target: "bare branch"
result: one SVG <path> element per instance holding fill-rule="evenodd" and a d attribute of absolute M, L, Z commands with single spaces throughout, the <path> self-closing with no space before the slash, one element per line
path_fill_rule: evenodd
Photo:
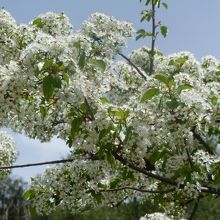
<path fill-rule="evenodd" d="M 135 68 L 135 69 L 139 74 L 146 82 L 147 78 L 137 66 L 127 57 L 123 54 L 121 53 L 118 54 L 125 59 L 127 62 L 128 60 L 128 62 L 131 66 Z"/>

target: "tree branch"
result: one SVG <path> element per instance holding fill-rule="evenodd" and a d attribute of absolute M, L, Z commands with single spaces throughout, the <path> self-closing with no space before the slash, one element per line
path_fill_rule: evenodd
<path fill-rule="evenodd" d="M 135 165 L 127 161 L 121 156 L 114 152 L 112 152 L 113 155 L 115 159 L 122 163 L 124 165 L 147 176 L 158 180 L 164 183 L 166 183 L 170 185 L 178 187 L 179 189 L 183 189 L 186 185 L 185 184 L 181 184 L 172 179 L 168 178 L 169 177 L 159 175 L 151 172 L 148 172 L 146 169 L 138 167 Z M 200 190 L 203 192 L 213 194 L 220 195 L 220 188 L 218 188 L 207 186 L 202 186 Z"/>
<path fill-rule="evenodd" d="M 123 157 L 119 155 L 115 152 L 112 152 L 113 155 L 116 160 L 118 160 L 118 161 L 132 169 L 137 171 L 148 176 L 169 184 L 174 186 L 178 186 L 179 184 L 175 181 L 169 178 L 158 175 L 147 171 L 147 169 L 145 169 L 138 167 L 135 165 L 126 161 Z"/>
<path fill-rule="evenodd" d="M 118 54 L 125 59 L 131 66 L 135 68 L 135 69 L 139 74 L 146 82 L 147 78 L 137 66 L 127 57 L 123 54 L 121 53 Z"/>
<path fill-rule="evenodd" d="M 154 70 L 154 57 L 155 47 L 156 35 L 156 31 L 155 16 L 155 1 L 152 1 L 152 36 L 151 45 L 150 58 L 150 62 L 149 75 L 152 75 Z"/>
<path fill-rule="evenodd" d="M 132 190 L 146 193 L 150 193 L 161 194 L 173 192 L 177 189 L 176 188 L 172 188 L 165 190 L 146 190 L 138 188 L 126 186 L 124 187 L 113 189 L 100 190 L 100 192 L 114 192 L 126 190 Z"/>

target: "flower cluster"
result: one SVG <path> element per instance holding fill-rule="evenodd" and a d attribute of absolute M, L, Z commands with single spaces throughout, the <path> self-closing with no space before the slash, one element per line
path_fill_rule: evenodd
<path fill-rule="evenodd" d="M 16 150 L 15 149 L 15 143 L 13 139 L 5 132 L 0 131 L 0 166 L 9 166 L 16 160 L 17 154 Z M 6 176 L 10 173 L 10 170 L 1 170 L 0 174 L 0 178 L 4 178 Z"/>

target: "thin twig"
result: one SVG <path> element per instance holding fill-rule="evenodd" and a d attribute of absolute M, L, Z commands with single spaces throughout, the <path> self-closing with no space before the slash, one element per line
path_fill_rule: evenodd
<path fill-rule="evenodd" d="M 144 80 L 147 80 L 147 78 L 137 66 L 127 57 L 123 54 L 121 53 L 118 54 L 125 59 L 131 66 L 135 68 L 135 69 Z"/>

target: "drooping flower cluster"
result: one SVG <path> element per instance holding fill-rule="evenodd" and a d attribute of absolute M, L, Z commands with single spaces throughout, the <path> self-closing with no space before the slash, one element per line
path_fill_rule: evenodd
<path fill-rule="evenodd" d="M 129 62 L 114 59 L 126 44 L 126 39 L 134 34 L 131 24 L 97 13 L 83 23 L 79 31 L 74 31 L 65 14 L 48 13 L 37 18 L 28 25 L 18 25 L 7 12 L 1 10 L 0 15 L 5 17 L 2 21 L 1 36 L 7 28 L 6 38 L 14 42 L 13 47 L 5 41 L 0 42 L 7 50 L 2 50 L 0 65 L 0 121 L 3 126 L 8 126 L 33 138 L 48 141 L 55 135 L 66 141 L 70 148 L 70 156 L 75 162 L 59 166 L 48 168 L 44 174 L 37 177 L 33 180 L 30 193 L 38 212 L 48 213 L 58 207 L 68 207 L 72 212 L 100 205 L 114 205 L 137 197 L 140 202 L 151 198 L 160 204 L 160 210 L 164 210 L 167 214 L 180 217 L 185 211 L 179 207 L 190 199 L 211 193 L 216 195 L 220 192 L 214 188 L 219 185 L 219 157 L 216 152 L 213 140 L 218 143 L 219 133 L 220 84 L 219 79 L 219 61 L 211 57 L 206 57 L 199 63 L 189 51 L 166 56 L 157 51 L 154 57 L 154 73 L 149 76 L 150 51 L 146 46 L 134 51 L 128 56 Z M 155 215 L 149 215 L 150 220 Z"/>

